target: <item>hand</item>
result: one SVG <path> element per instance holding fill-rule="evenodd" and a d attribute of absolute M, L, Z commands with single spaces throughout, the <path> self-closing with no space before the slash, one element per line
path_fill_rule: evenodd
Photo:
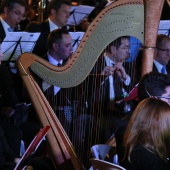
<path fill-rule="evenodd" d="M 101 75 L 109 76 L 110 75 L 114 74 L 114 72 L 115 68 L 111 66 L 106 66 L 102 72 L 101 71 Z"/>
<path fill-rule="evenodd" d="M 124 63 L 121 62 L 119 62 L 114 65 L 114 69 L 117 75 L 122 79 L 123 79 L 124 82 L 126 80 L 128 75 L 127 75 L 125 70 L 122 64 Z"/>
<path fill-rule="evenodd" d="M 25 169 L 26 170 L 33 170 L 33 167 L 28 165 Z"/>
<path fill-rule="evenodd" d="M 1 110 L 0 114 L 7 117 L 11 117 L 14 113 L 14 109 L 10 107 L 3 107 Z"/>
<path fill-rule="evenodd" d="M 15 158 L 14 160 L 14 164 L 15 162 L 17 164 L 20 160 L 20 158 Z"/>

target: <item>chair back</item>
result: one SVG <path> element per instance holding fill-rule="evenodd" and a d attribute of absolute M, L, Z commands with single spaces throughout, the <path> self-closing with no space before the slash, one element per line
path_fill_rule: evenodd
<path fill-rule="evenodd" d="M 92 157 L 98 159 L 105 160 L 112 163 L 119 165 L 118 159 L 118 155 L 117 152 L 116 147 L 105 144 L 97 144 L 91 147 L 91 151 Z"/>
<path fill-rule="evenodd" d="M 120 166 L 106 161 L 98 159 L 92 158 L 91 157 L 90 161 L 92 165 L 93 169 L 94 170 L 126 170 L 126 169 Z"/>

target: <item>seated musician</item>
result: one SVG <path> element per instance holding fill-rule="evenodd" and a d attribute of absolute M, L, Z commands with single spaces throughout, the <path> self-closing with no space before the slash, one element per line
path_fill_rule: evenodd
<path fill-rule="evenodd" d="M 120 119 L 124 116 L 115 106 L 116 100 L 118 100 L 122 99 L 125 94 L 126 96 L 126 90 L 129 87 L 131 80 L 130 76 L 127 73 L 124 66 L 125 64 L 126 59 L 130 56 L 130 44 L 128 35 L 123 37 L 120 37 L 114 41 L 109 44 L 106 49 L 104 55 L 100 56 L 98 60 L 91 73 L 91 79 L 93 79 L 91 85 L 92 91 L 96 93 L 92 93 L 92 97 L 88 100 L 89 111 L 94 110 L 92 114 L 96 117 L 98 117 L 102 116 L 104 121 L 103 122 L 103 128 L 108 132 L 103 135 L 109 134 L 105 137 L 107 138 L 102 137 L 105 141 L 101 141 L 105 143 L 108 138 L 112 135 L 115 129 L 119 124 Z M 97 86 L 96 84 L 94 81 L 97 81 Z M 110 126 L 110 130 L 109 131 L 108 126 Z M 101 121 L 100 124 L 101 126 Z"/>
<path fill-rule="evenodd" d="M 48 51 L 46 55 L 42 57 L 48 61 L 52 64 L 59 67 L 64 65 L 67 61 L 72 53 L 73 48 L 72 45 L 72 39 L 68 31 L 64 29 L 55 29 L 49 34 L 48 39 Z M 54 111 L 59 119 L 63 126 L 69 123 L 71 115 L 71 109 L 72 103 L 71 98 L 70 89 L 61 89 L 60 87 L 54 86 L 49 85 L 47 82 L 43 81 L 40 85 L 41 88 Z M 70 130 L 69 127 L 68 130 Z"/>
<path fill-rule="evenodd" d="M 41 57 L 46 54 L 47 50 L 47 38 L 50 32 L 53 30 L 66 26 L 69 16 L 70 18 L 69 5 L 70 5 L 69 1 L 65 0 L 52 0 L 48 3 L 46 12 L 48 13 L 48 18 L 45 20 L 41 22 L 37 22 L 33 21 L 28 24 L 25 29 L 26 32 L 40 32 L 41 34 L 33 50 L 33 53 Z"/>
<path fill-rule="evenodd" d="M 169 64 L 170 58 L 170 38 L 166 35 L 162 34 L 158 34 L 157 36 L 156 47 L 154 53 L 154 59 L 153 64 L 152 71 L 161 73 L 166 74 L 170 74 Z M 141 70 L 142 64 L 141 66 L 142 61 L 143 49 L 139 54 L 137 58 L 136 70 L 136 74 L 135 76 L 136 82 L 140 82 L 139 81 L 141 77 Z"/>

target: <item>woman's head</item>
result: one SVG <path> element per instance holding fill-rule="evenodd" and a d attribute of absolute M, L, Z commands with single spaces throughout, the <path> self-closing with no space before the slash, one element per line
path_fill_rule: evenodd
<path fill-rule="evenodd" d="M 128 154 L 129 161 L 130 159 L 130 155 L 133 148 L 135 144 L 139 144 L 156 153 L 164 160 L 166 161 L 166 158 L 170 153 L 170 106 L 165 102 L 155 98 L 147 98 L 138 104 L 129 122 L 125 135 L 125 140 L 126 154 Z"/>

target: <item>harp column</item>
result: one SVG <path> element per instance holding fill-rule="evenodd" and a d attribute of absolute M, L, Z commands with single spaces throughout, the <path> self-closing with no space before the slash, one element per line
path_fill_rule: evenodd
<path fill-rule="evenodd" d="M 144 39 L 143 53 L 142 70 L 142 76 L 152 71 L 153 64 L 153 60 L 155 48 L 159 24 L 161 15 L 164 2 L 164 0 L 144 0 L 144 17 L 145 22 L 144 31 L 145 32 Z"/>

